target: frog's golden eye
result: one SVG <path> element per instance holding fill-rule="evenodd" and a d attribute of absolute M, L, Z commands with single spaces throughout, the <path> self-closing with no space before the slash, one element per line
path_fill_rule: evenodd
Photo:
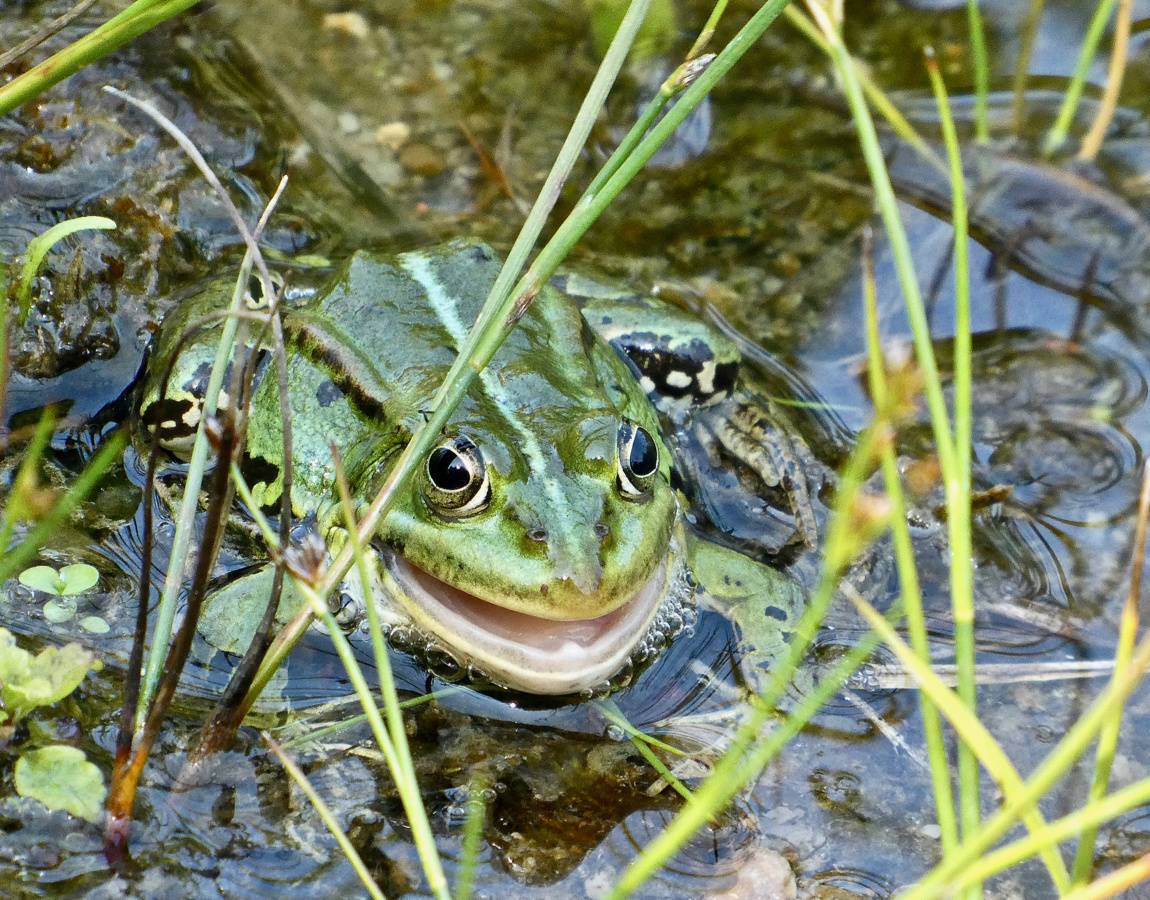
<path fill-rule="evenodd" d="M 429 452 L 424 470 L 425 493 L 429 502 L 440 513 L 454 517 L 461 517 L 476 514 L 484 509 L 490 497 L 490 484 L 484 460 L 478 448 L 471 440 L 464 436 L 453 436 Z"/>
<path fill-rule="evenodd" d="M 658 472 L 659 458 L 658 446 L 654 438 L 641 426 L 628 420 L 623 420 L 618 431 L 617 479 L 620 490 L 624 497 L 636 499 L 646 496 L 651 490 Z"/>

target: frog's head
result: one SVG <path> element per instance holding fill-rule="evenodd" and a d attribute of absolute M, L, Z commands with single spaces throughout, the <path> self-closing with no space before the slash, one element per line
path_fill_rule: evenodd
<path fill-rule="evenodd" d="M 451 428 L 425 458 L 399 509 L 389 516 L 384 537 L 396 554 L 389 556 L 384 586 L 418 627 L 466 667 L 503 686 L 540 694 L 570 694 L 602 688 L 634 659 L 652 655 L 681 624 L 689 598 L 678 502 L 669 480 L 669 455 L 648 406 L 619 411 L 620 404 L 582 397 L 576 407 L 537 399 L 545 393 L 535 386 L 532 404 L 519 404 L 512 419 L 486 397 L 468 398 Z"/>

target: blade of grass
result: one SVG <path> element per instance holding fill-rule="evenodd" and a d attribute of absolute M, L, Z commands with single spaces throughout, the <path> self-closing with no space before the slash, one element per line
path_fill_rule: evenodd
<path fill-rule="evenodd" d="M 387 900 L 375 882 L 355 847 L 348 838 L 328 806 L 296 763 L 289 758 L 268 732 L 262 730 L 261 735 L 290 776 L 301 789 L 318 813 L 339 845 L 342 852 L 352 866 L 367 891 L 374 900 Z"/>
<path fill-rule="evenodd" d="M 1066 91 L 1059 113 L 1046 138 L 1043 148 L 1044 155 L 1048 157 L 1061 148 L 1066 139 L 1075 116 L 1088 71 L 1115 6 L 1116 0 L 1102 0 L 1096 6 L 1080 49 L 1076 67 Z"/>
<path fill-rule="evenodd" d="M 929 668 L 921 663 L 913 651 L 897 634 L 882 615 L 861 597 L 850 597 L 856 608 L 874 630 L 907 668 L 915 673 L 921 687 L 955 728 L 961 739 L 977 753 L 978 759 L 995 779 L 1008 799 L 1022 795 L 1024 788 L 1023 781 L 999 744 L 957 694 L 946 687 Z M 1069 890 L 1069 875 L 1061 858 L 1055 850 L 1046 847 L 1042 855 L 1052 879 L 1060 894 Z M 1036 805 L 1032 803 L 1022 810 L 1021 818 L 1033 834 L 1038 834 L 1048 827 Z M 978 834 L 976 830 L 967 835 L 968 840 Z"/>
<path fill-rule="evenodd" d="M 882 466 L 886 491 L 892 505 L 891 517 L 892 534 L 901 592 L 906 611 L 906 621 L 914 651 L 925 666 L 931 664 L 930 649 L 919 581 L 907 519 L 906 508 L 893 442 L 887 441 L 882 444 Z M 920 710 L 930 766 L 941 844 L 944 854 L 958 845 L 958 834 L 949 764 L 940 716 L 937 709 L 924 692 L 919 692 Z M 893 399 L 889 396 L 879 331 L 871 232 L 869 228 L 864 233 L 864 298 L 868 344 L 868 373 L 877 420 L 894 423 L 894 406 L 901 398 Z"/>
<path fill-rule="evenodd" d="M 950 586 L 954 625 L 954 648 L 958 695 L 971 711 L 977 712 L 974 626 L 970 479 L 972 412 L 972 391 L 969 272 L 967 252 L 969 227 L 961 153 L 946 91 L 933 52 L 927 47 L 926 65 L 938 108 L 950 170 L 955 281 L 955 335 L 953 345 L 954 469 L 947 481 L 947 530 L 950 549 Z M 957 752 L 961 813 L 964 835 L 974 833 L 981 825 L 981 808 L 978 765 L 973 748 L 960 741 Z M 972 895 L 981 895 L 981 885 L 974 885 Z"/>
<path fill-rule="evenodd" d="M 90 8 L 97 0 L 81 0 L 76 5 L 66 12 L 37 30 L 27 38 L 9 50 L 0 55 L 0 69 L 5 68 L 25 54 L 34 49 L 64 28 Z"/>
<path fill-rule="evenodd" d="M 472 783 L 468 789 L 467 812 L 461 849 L 461 857 L 456 882 L 454 900 L 470 900 L 472 891 L 486 809 L 485 793 L 488 789 L 487 782 L 480 780 Z"/>
<path fill-rule="evenodd" d="M 1022 811 L 1030 808 L 1059 782 L 1095 740 L 1107 721 L 1114 717 L 1125 701 L 1140 683 L 1150 663 L 1150 637 L 1144 637 L 1138 646 L 1129 666 L 1117 670 L 1114 678 L 1029 777 L 1022 791 L 1007 797 L 999 810 L 987 819 L 979 833 L 967 839 L 916 886 L 903 894 L 899 900 L 924 900 L 942 895 L 960 874 L 972 865 L 1014 825 Z"/>
<path fill-rule="evenodd" d="M 1118 0 L 1118 7 L 1113 46 L 1106 83 L 1096 116 L 1089 130 L 1083 139 L 1078 155 L 1080 160 L 1093 161 L 1098 154 L 1115 111 L 1128 60 L 1128 52 L 1131 24 L 1132 0 Z"/>
<path fill-rule="evenodd" d="M 971 45 L 975 87 L 975 130 L 977 143 L 985 145 L 989 142 L 988 120 L 988 104 L 989 66 L 984 27 L 979 7 L 978 0 L 966 0 L 969 36 Z"/>
<path fill-rule="evenodd" d="M 890 126 L 897 136 L 908 143 L 925 159 L 941 172 L 947 171 L 946 165 L 883 91 L 857 62 L 854 58 L 849 57 L 857 78 L 868 100 Z M 831 47 L 811 20 L 794 5 L 788 5 L 783 13 L 787 20 L 826 54 L 832 56 Z"/>
<path fill-rule="evenodd" d="M 1147 523 L 1150 518 L 1150 461 L 1144 464 L 1143 480 L 1137 516 L 1131 578 L 1127 599 L 1122 614 L 1115 656 L 1115 672 L 1113 678 L 1131 664 L 1139 621 L 1139 607 L 1147 532 Z M 1120 712 L 1105 723 L 1099 737 L 1094 774 L 1089 796 L 1091 801 L 1099 801 L 1106 792 L 1121 727 L 1122 717 Z M 1077 888 L 1087 884 L 1092 870 L 1097 829 L 1087 829 L 1080 836 L 1073 869 L 1073 886 Z"/>
<path fill-rule="evenodd" d="M 1013 133 L 1017 136 L 1022 133 L 1026 120 L 1026 89 L 1034 43 L 1043 12 L 1045 0 L 1030 0 L 1028 11 L 1018 25 L 1019 45 L 1013 78 L 1012 125 Z"/>
<path fill-rule="evenodd" d="M 138 0 L 126 9 L 87 35 L 42 62 L 27 72 L 0 87 L 0 115 L 4 115 L 93 62 L 101 58 L 134 38 L 182 12 L 194 4 L 198 0 Z"/>

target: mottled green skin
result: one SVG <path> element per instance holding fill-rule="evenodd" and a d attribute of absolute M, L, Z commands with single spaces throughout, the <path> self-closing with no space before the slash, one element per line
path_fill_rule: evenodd
<path fill-rule="evenodd" d="M 670 455 L 660 439 L 657 415 L 624 362 L 589 327 L 574 302 L 549 286 L 543 291 L 453 415 L 448 432 L 467 435 L 481 449 L 491 476 L 491 500 L 483 512 L 461 519 L 444 518 L 428 505 L 421 476 L 411 479 L 378 533 L 410 562 L 441 580 L 502 607 L 549 619 L 586 619 L 602 615 L 623 604 L 666 558 L 679 507 L 668 480 Z M 289 354 L 289 381 L 293 422 L 293 507 L 296 515 L 318 514 L 322 532 L 335 522 L 333 475 L 328 439 L 340 447 L 354 497 L 366 502 L 375 494 L 442 381 L 500 266 L 485 247 L 460 244 L 396 258 L 357 252 L 317 296 L 281 312 Z M 254 485 L 257 498 L 267 505 L 278 499 L 283 486 L 264 462 L 279 468 L 283 445 L 275 367 L 267 367 L 253 397 L 248 446 L 249 470 L 268 479 Z M 644 426 L 660 445 L 659 473 L 649 494 L 637 500 L 622 496 L 617 477 L 617 431 L 623 417 Z M 168 395 L 178 401 L 214 353 L 216 332 L 209 329 L 180 356 Z M 157 361 L 170 352 L 175 328 L 225 305 L 230 291 L 222 285 L 185 304 L 157 340 Z M 156 398 L 161 366 L 152 364 L 142 408 Z"/>

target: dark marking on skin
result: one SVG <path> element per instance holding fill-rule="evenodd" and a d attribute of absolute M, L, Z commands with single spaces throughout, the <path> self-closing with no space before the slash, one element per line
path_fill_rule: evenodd
<path fill-rule="evenodd" d="M 713 350 L 704 340 L 693 340 L 671 350 L 672 338 L 645 332 L 625 335 L 612 339 L 611 344 L 631 365 L 640 377 L 646 376 L 654 385 L 654 393 L 673 398 L 690 396 L 701 401 L 729 391 L 734 385 L 738 370 L 738 362 L 716 362 Z M 714 369 L 712 390 L 704 390 L 697 378 L 709 364 Z M 686 376 L 687 384 L 669 384 L 669 379 L 676 374 Z"/>
<path fill-rule="evenodd" d="M 764 608 L 764 616 L 775 619 L 781 622 L 785 622 L 788 618 L 786 612 L 778 607 L 772 605 Z"/>
<path fill-rule="evenodd" d="M 548 594 L 549 588 L 547 584 L 542 584 L 540 587 L 541 595 L 545 596 Z"/>
<path fill-rule="evenodd" d="M 280 467 L 262 456 L 250 456 L 245 458 L 241 465 L 241 470 L 245 479 L 250 485 L 264 484 L 272 485 L 280 475 Z"/>
<path fill-rule="evenodd" d="M 141 413 L 141 421 L 149 431 L 159 431 L 160 440 L 166 441 L 192 434 L 196 431 L 196 425 L 187 425 L 182 417 L 194 407 L 193 401 L 186 399 L 176 400 L 166 399 L 150 403 Z M 170 421 L 176 424 L 167 426 L 161 424 Z"/>
<path fill-rule="evenodd" d="M 345 344 L 334 340 L 332 336 L 306 323 L 301 324 L 284 322 L 285 342 L 296 344 L 302 352 L 316 367 L 332 373 L 332 382 L 342 393 L 356 410 L 367 419 L 384 420 L 384 399 L 372 394 L 369 387 L 353 374 L 362 370 L 363 364 Z"/>
<path fill-rule="evenodd" d="M 333 381 L 329 379 L 321 384 L 317 390 L 317 400 L 322 408 L 326 408 L 344 396 L 342 392 Z"/>

